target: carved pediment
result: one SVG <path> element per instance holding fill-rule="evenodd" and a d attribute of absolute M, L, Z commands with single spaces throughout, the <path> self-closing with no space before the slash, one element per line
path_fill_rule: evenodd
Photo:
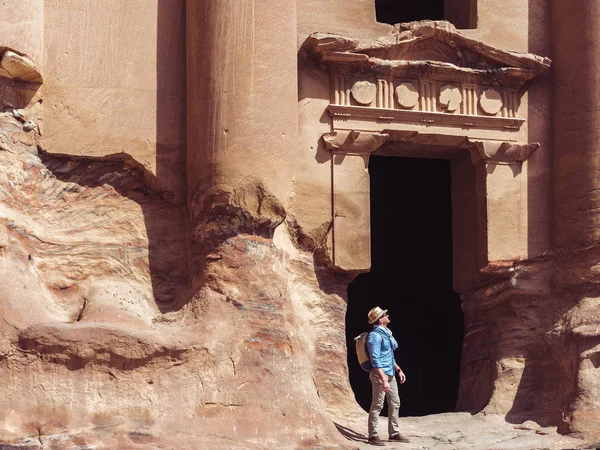
<path fill-rule="evenodd" d="M 518 86 L 549 68 L 551 60 L 535 55 L 501 50 L 460 34 L 451 23 L 443 21 L 422 21 L 396 25 L 392 34 L 375 39 L 346 37 L 340 35 L 324 33 L 314 33 L 305 42 L 304 47 L 325 63 L 360 71 L 376 71 L 389 74 L 409 76 L 413 75 L 450 77 L 460 81 L 484 79 L 490 83 Z"/>
<path fill-rule="evenodd" d="M 396 25 L 391 34 L 377 38 L 356 38 L 324 33 L 314 33 L 305 41 L 303 48 L 314 56 L 330 74 L 330 104 L 327 110 L 332 118 L 333 131 L 354 130 L 376 133 L 387 133 L 391 131 L 412 131 L 422 133 L 461 136 L 470 138 L 509 142 L 517 140 L 518 132 L 525 120 L 519 117 L 520 100 L 524 92 L 524 84 L 549 67 L 551 62 L 548 58 L 498 49 L 459 33 L 450 23 L 443 21 L 423 21 Z"/>

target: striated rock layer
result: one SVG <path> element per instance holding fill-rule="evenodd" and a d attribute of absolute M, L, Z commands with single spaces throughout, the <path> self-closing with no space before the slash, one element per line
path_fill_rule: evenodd
<path fill-rule="evenodd" d="M 260 235 L 226 233 L 202 242 L 202 246 L 191 246 L 186 227 L 186 208 L 166 201 L 144 182 L 144 173 L 126 157 L 113 160 L 49 157 L 36 145 L 37 133 L 23 131 L 22 124 L 9 113 L 3 114 L 0 131 L 2 176 L 0 185 L 1 225 L 0 372 L 5 381 L 0 388 L 4 406 L 0 412 L 0 442 L 39 437 L 87 429 L 89 443 L 98 442 L 99 430 L 120 446 L 153 439 L 174 439 L 181 445 L 191 435 L 203 442 L 202 448 L 222 448 L 233 438 L 240 448 L 259 448 L 276 442 L 292 448 L 339 444 L 341 440 L 326 410 L 346 416 L 358 413 L 348 384 L 344 330 L 345 303 L 340 296 L 320 290 L 311 254 L 296 250 L 283 225 Z"/>

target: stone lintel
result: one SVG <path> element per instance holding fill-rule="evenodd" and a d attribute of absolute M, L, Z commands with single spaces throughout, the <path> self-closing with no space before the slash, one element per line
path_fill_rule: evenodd
<path fill-rule="evenodd" d="M 470 151 L 472 164 L 486 163 L 519 166 L 528 159 L 530 155 L 540 147 L 540 143 L 524 143 L 486 140 L 475 140 L 466 136 L 450 135 L 434 133 L 421 133 L 409 130 L 386 130 L 382 133 L 353 130 L 341 130 L 325 134 L 323 138 L 328 149 L 336 153 L 363 155 L 368 155 L 379 149 L 384 143 L 389 141 L 403 142 L 441 149 L 435 154 L 439 157 L 452 159 L 455 155 L 452 149 L 466 149 Z M 425 157 L 430 156 L 431 152 L 421 155 Z M 409 155 L 413 157 L 420 157 L 420 155 Z"/>

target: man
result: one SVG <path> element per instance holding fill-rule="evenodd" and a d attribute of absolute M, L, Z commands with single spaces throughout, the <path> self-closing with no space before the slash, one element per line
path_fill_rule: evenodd
<path fill-rule="evenodd" d="M 379 307 L 374 307 L 368 314 L 369 324 L 373 325 L 373 329 L 369 334 L 367 342 L 372 368 L 369 374 L 372 386 L 372 400 L 369 413 L 368 426 L 368 442 L 375 445 L 382 445 L 383 443 L 378 434 L 378 419 L 384 404 L 384 398 L 388 397 L 388 432 L 390 441 L 407 443 L 411 441 L 399 433 L 398 419 L 400 404 L 397 384 L 394 372 L 398 372 L 400 383 L 404 383 L 407 378 L 395 360 L 393 352 L 399 347 L 387 326 L 390 322 L 387 310 L 383 310 Z"/>

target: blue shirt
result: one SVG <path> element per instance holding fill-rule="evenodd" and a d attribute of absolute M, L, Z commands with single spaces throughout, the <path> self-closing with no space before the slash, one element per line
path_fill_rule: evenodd
<path fill-rule="evenodd" d="M 394 367 L 395 361 L 390 338 L 378 324 L 369 334 L 367 342 L 371 364 L 373 369 L 382 368 L 387 375 L 394 375 Z"/>

